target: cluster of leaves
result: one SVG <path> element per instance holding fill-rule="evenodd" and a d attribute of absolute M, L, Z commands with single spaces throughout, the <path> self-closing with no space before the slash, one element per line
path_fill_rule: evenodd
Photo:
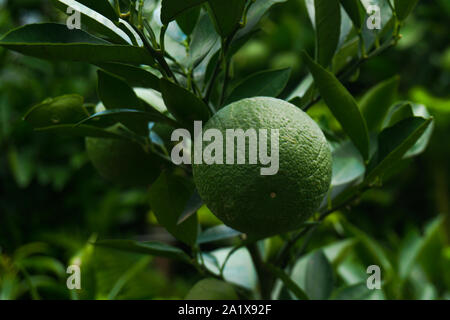
<path fill-rule="evenodd" d="M 243 79 L 233 79 L 233 56 L 254 34 L 259 21 L 269 8 L 285 0 L 238 0 L 225 2 L 220 0 L 176 0 L 150 1 L 122 0 L 111 3 L 106 0 L 54 0 L 55 4 L 65 11 L 69 6 L 81 13 L 86 31 L 69 29 L 64 25 L 50 23 L 27 25 L 11 31 L 0 40 L 0 46 L 31 56 L 45 59 L 88 62 L 98 67 L 98 104 L 87 104 L 80 95 L 67 95 L 45 100 L 27 113 L 25 118 L 36 130 L 73 134 L 81 136 L 131 140 L 168 161 L 169 140 L 152 130 L 157 123 L 172 128 L 191 129 L 194 120 L 206 121 L 224 105 L 247 97 L 262 96 L 278 97 L 287 86 L 291 69 L 265 70 Z M 263 298 L 271 297 L 277 277 L 299 298 L 330 298 L 330 288 L 324 293 L 307 290 L 312 285 L 298 286 L 294 276 L 286 274 L 294 246 L 303 235 L 312 233 L 321 221 L 359 196 L 366 190 L 378 185 L 393 166 L 406 157 L 415 156 L 424 150 L 431 134 L 432 120 L 425 107 L 408 101 L 396 102 L 395 97 L 399 79 L 395 77 L 375 86 L 358 102 L 341 83 L 357 78 L 359 67 L 365 62 L 397 44 L 400 39 L 400 27 L 418 1 L 375 1 L 381 9 L 382 30 L 369 30 L 366 23 L 369 1 L 305 0 L 316 37 L 315 59 L 304 53 L 303 58 L 310 73 L 286 99 L 306 111 L 323 100 L 348 137 L 343 139 L 327 128 L 323 128 L 333 148 L 333 179 L 331 191 L 314 221 L 295 234 L 278 250 L 273 261 L 264 261 L 257 244 L 243 240 L 235 248 L 219 249 L 220 253 L 202 253 L 199 245 L 243 235 L 222 225 L 199 233 L 197 213 L 202 203 L 196 192 L 188 168 L 164 171 L 150 189 L 150 205 L 159 222 L 175 237 L 191 247 L 190 255 L 177 248 L 160 243 L 140 243 L 129 241 L 98 241 L 97 245 L 176 259 L 193 265 L 203 274 L 227 280 L 226 274 L 234 272 L 226 262 L 239 254 L 244 262 L 246 254 L 253 262 L 257 276 L 246 278 L 240 270 L 240 287 L 248 279 L 259 279 L 259 286 L 246 288 L 260 291 Z M 311 270 L 329 272 L 324 254 L 313 255 Z M 310 275 L 308 282 L 317 278 Z"/>

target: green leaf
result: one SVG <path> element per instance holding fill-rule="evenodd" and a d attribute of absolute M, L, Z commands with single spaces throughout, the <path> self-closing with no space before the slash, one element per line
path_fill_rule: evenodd
<path fill-rule="evenodd" d="M 152 112 L 141 111 L 132 109 L 112 109 L 96 113 L 85 119 L 76 125 L 79 126 L 86 124 L 103 127 L 108 127 L 116 123 L 121 123 L 131 130 L 141 135 L 146 136 L 148 135 L 148 122 L 164 122 L 171 123 L 169 119 L 156 111 Z"/>
<path fill-rule="evenodd" d="M 185 298 L 185 300 L 239 300 L 239 299 L 232 285 L 224 281 L 212 278 L 207 278 L 209 279 L 204 279 L 196 283 L 191 289 Z"/>
<path fill-rule="evenodd" d="M 210 117 L 208 108 L 206 104 L 191 92 L 165 79 L 161 79 L 160 84 L 163 99 L 168 110 L 177 120 L 188 128 L 192 128 L 194 124 L 194 121 L 202 121 L 206 122 Z"/>
<path fill-rule="evenodd" d="M 157 91 L 156 90 L 136 87 L 135 86 L 134 90 L 136 94 L 147 106 L 151 106 L 151 108 L 163 114 L 167 114 L 167 108 L 164 103 L 161 93 Z"/>
<path fill-rule="evenodd" d="M 96 242 L 97 236 L 93 234 L 88 240 L 86 244 L 80 248 L 78 244 L 76 245 L 77 251 L 75 255 L 70 257 L 68 265 L 77 265 L 85 271 L 81 273 L 81 281 L 82 285 L 81 290 L 76 290 L 71 294 L 73 299 L 80 299 L 91 300 L 95 299 L 97 288 L 97 280 L 98 280 L 95 268 L 95 249 L 91 242 Z M 70 238 L 66 238 L 65 234 L 65 241 L 71 241 Z"/>
<path fill-rule="evenodd" d="M 0 41 L 0 45 L 10 50 L 16 51 L 26 55 L 49 60 L 56 60 L 77 61 L 93 63 L 100 62 L 117 62 L 143 64 L 147 64 L 152 65 L 154 61 L 152 56 L 147 52 L 145 48 L 126 45 L 116 45 L 95 37 L 81 30 L 69 30 L 66 25 L 49 23 L 26 25 L 13 30 L 6 34 Z"/>
<path fill-rule="evenodd" d="M 199 20 L 200 13 L 201 9 L 200 7 L 194 7 L 182 14 L 177 17 L 176 21 L 181 30 L 187 35 L 190 35 L 193 31 Z"/>
<path fill-rule="evenodd" d="M 302 109 L 312 100 L 314 92 L 313 79 L 312 77 L 309 73 L 293 91 L 286 100 Z"/>
<path fill-rule="evenodd" d="M 392 265 L 385 252 L 385 251 L 377 242 L 364 232 L 351 224 L 345 221 L 344 227 L 362 244 L 367 251 L 375 260 L 376 264 L 380 265 L 386 274 L 387 278 L 392 275 L 393 269 Z"/>
<path fill-rule="evenodd" d="M 384 130 L 379 134 L 378 141 L 379 149 L 369 165 L 370 169 L 365 180 L 366 185 L 372 182 L 377 178 L 381 176 L 396 162 L 401 159 L 406 153 L 419 139 L 430 125 L 433 119 L 426 119 L 418 117 L 404 119 L 395 125 Z"/>
<path fill-rule="evenodd" d="M 117 42 L 122 43 L 132 44 L 132 41 L 128 35 L 115 24 L 120 20 L 118 16 L 107 0 L 98 0 L 100 1 L 92 0 L 52 0 L 56 7 L 60 9 L 65 15 L 69 7 L 78 12 L 82 15 L 83 26 L 86 26 L 88 30 L 92 30 Z"/>
<path fill-rule="evenodd" d="M 164 25 L 168 25 L 172 21 L 176 19 L 179 15 L 207 1 L 208 0 L 162 0 L 161 20 Z"/>
<path fill-rule="evenodd" d="M 404 156 L 404 158 L 408 158 L 416 156 L 424 152 L 428 145 L 431 139 L 435 125 L 434 120 L 428 127 L 422 136 L 418 140 L 413 147 L 409 149 L 407 153 Z M 422 117 L 430 120 L 431 116 L 426 107 L 423 105 L 413 103 L 412 106 L 414 116 L 418 117 Z"/>
<path fill-rule="evenodd" d="M 252 75 L 245 79 L 234 88 L 225 102 L 226 105 L 239 100 L 247 98 L 260 96 L 273 97 L 279 96 L 287 84 L 291 73 L 291 68 L 284 68 L 286 69 L 272 70 L 259 72 Z"/>
<path fill-rule="evenodd" d="M 365 300 L 370 299 L 370 297 L 374 294 L 373 290 L 368 289 L 367 285 L 365 282 L 361 283 L 360 283 L 344 287 L 340 289 L 334 294 L 333 299 L 334 300 Z"/>
<path fill-rule="evenodd" d="M 161 273 L 154 269 L 148 262 L 154 260 L 152 256 L 145 252 L 139 253 L 139 248 L 136 252 L 100 246 L 95 246 L 94 255 L 94 270 L 88 270 L 89 274 L 95 273 L 95 289 L 96 293 L 94 299 L 105 299 L 113 298 L 122 300 L 137 299 L 147 299 L 151 297 L 159 296 L 167 283 Z M 85 267 L 81 267 L 82 273 L 86 273 Z M 82 281 L 82 289 L 84 287 Z"/>
<path fill-rule="evenodd" d="M 72 3 L 78 3 L 83 5 L 93 10 L 109 19 L 109 20 L 114 21 L 118 21 L 119 17 L 112 6 L 111 5 L 108 0 L 55 0 L 53 1 L 58 1 L 72 7 L 72 8 L 77 9 L 75 5 Z"/>
<path fill-rule="evenodd" d="M 127 268 L 127 269 L 115 282 L 109 293 L 108 292 L 106 300 L 115 300 L 119 294 L 123 289 L 126 285 L 128 283 L 134 278 L 138 278 L 139 274 L 147 269 L 151 260 L 151 257 L 143 257 L 131 266 Z"/>
<path fill-rule="evenodd" d="M 178 225 L 185 221 L 199 210 L 203 205 L 203 201 L 198 193 L 197 189 L 195 189 L 193 193 L 189 199 L 178 221 Z"/>
<path fill-rule="evenodd" d="M 188 255 L 182 250 L 163 243 L 157 242 L 139 242 L 131 240 L 101 240 L 95 242 L 94 245 L 128 252 L 132 252 L 136 253 L 145 254 L 179 260 L 190 263 L 190 259 Z"/>
<path fill-rule="evenodd" d="M 358 55 L 359 49 L 359 38 L 354 38 L 349 41 L 343 44 L 336 53 L 333 58 L 332 65 L 332 70 L 334 74 L 337 74 L 354 59 Z"/>
<path fill-rule="evenodd" d="M 339 43 L 341 19 L 341 13 L 339 3 L 337 0 L 314 0 L 315 8 L 315 19 L 316 41 L 316 61 L 325 68 L 328 67 L 337 48 Z"/>
<path fill-rule="evenodd" d="M 125 64 L 113 63 L 96 63 L 97 66 L 106 71 L 110 73 L 118 76 L 126 80 L 129 85 L 135 87 L 147 88 L 154 89 L 160 92 L 159 78 L 155 75 L 141 68 Z"/>
<path fill-rule="evenodd" d="M 216 27 L 217 32 L 224 38 L 230 36 L 240 23 L 245 8 L 246 2 L 245 0 L 230 0 L 226 1 L 220 0 L 207 0 L 210 7 L 210 12 Z"/>
<path fill-rule="evenodd" d="M 252 5 L 249 10 L 247 14 L 247 22 L 244 28 L 241 29 L 237 34 L 235 39 L 239 39 L 246 36 L 253 31 L 261 19 L 270 8 L 274 5 L 280 3 L 286 2 L 288 0 L 256 0 Z"/>
<path fill-rule="evenodd" d="M 327 300 L 331 295 L 333 288 L 333 270 L 331 265 L 327 258 L 322 251 L 318 251 L 313 254 L 307 265 L 305 287 L 305 291 L 308 297 L 313 300 Z"/>
<path fill-rule="evenodd" d="M 366 284 L 368 275 L 367 272 L 367 268 L 368 264 L 360 261 L 355 261 L 355 259 L 349 258 L 344 260 L 342 264 L 337 268 L 337 272 L 339 276 L 343 281 L 344 284 L 349 286 L 356 285 L 365 282 Z M 372 264 L 372 262 L 369 263 Z"/>
<path fill-rule="evenodd" d="M 305 291 L 306 287 L 305 283 L 306 283 L 308 265 L 310 260 L 318 251 L 322 251 L 330 262 L 334 268 L 337 268 L 348 255 L 352 250 L 357 242 L 357 240 L 351 238 L 335 242 L 331 244 L 309 253 L 297 260 L 292 269 L 291 276 L 292 280 L 298 285 Z"/>
<path fill-rule="evenodd" d="M 129 85 L 122 79 L 106 72 L 99 70 L 98 73 L 98 94 L 100 99 L 107 110 L 128 110 L 125 113 L 126 119 L 121 115 L 120 121 L 129 128 L 139 134 L 147 135 L 148 130 L 148 122 L 150 117 L 152 121 L 162 121 L 165 117 L 153 108 L 140 99 Z M 138 113 L 130 113 L 129 110 L 147 111 L 147 115 L 140 120 Z M 105 112 L 101 115 L 104 116 Z M 108 113 L 110 116 L 112 113 Z"/>
<path fill-rule="evenodd" d="M 278 268 L 273 265 L 269 264 L 267 264 L 267 268 L 277 277 L 281 280 L 286 287 L 294 294 L 297 299 L 302 300 L 309 300 L 309 299 L 305 292 L 287 275 L 282 269 Z"/>
<path fill-rule="evenodd" d="M 376 42 L 376 39 L 381 40 L 382 37 L 386 35 L 391 31 L 394 26 L 394 22 L 393 15 L 389 2 L 385 0 L 360 0 L 363 6 L 366 13 L 364 20 L 362 31 L 362 35 L 365 43 L 366 52 L 369 52 Z M 368 23 L 375 17 L 381 17 L 381 30 L 377 29 L 372 29 L 371 31 L 368 27 Z M 386 45 L 388 45 L 390 41 L 385 41 Z M 379 10 L 374 11 L 374 8 L 378 8 Z"/>
<path fill-rule="evenodd" d="M 353 25 L 351 19 L 343 8 L 338 3 L 332 5 L 339 7 L 339 10 L 335 12 L 337 12 L 338 17 L 334 18 L 337 19 L 340 15 L 340 24 L 335 25 L 336 29 L 333 33 L 337 33 L 338 41 L 336 48 L 341 48 L 342 46 L 349 37 L 350 33 L 353 29 Z M 325 23 L 321 20 L 316 20 L 320 17 L 316 16 L 321 12 L 316 11 L 316 0 L 306 0 L 306 8 L 313 27 L 316 33 L 316 60 L 317 62 L 318 44 L 318 25 L 322 25 L 320 30 L 325 31 L 327 27 L 331 30 L 332 25 Z M 323 42 L 326 48 L 327 44 L 325 40 Z M 331 14 L 331 12 L 327 12 L 327 14 Z M 332 21 L 328 19 L 328 23 Z M 317 21 L 321 22 L 318 24 Z M 322 14 L 324 13 L 322 9 Z M 328 65 L 324 66 L 327 67 Z"/>
<path fill-rule="evenodd" d="M 195 66 L 202 61 L 219 41 L 220 37 L 215 31 L 213 23 L 209 15 L 205 14 L 200 17 L 200 19 L 193 32 L 192 37 L 189 56 L 188 61 L 189 66 Z"/>
<path fill-rule="evenodd" d="M 418 2 L 418 0 L 394 0 L 395 8 L 396 13 L 398 18 L 402 21 L 406 19 L 410 14 L 411 13 Z"/>
<path fill-rule="evenodd" d="M 111 120 L 118 122 L 125 122 L 129 121 L 134 122 L 134 121 L 143 123 L 154 122 L 162 122 L 166 119 L 164 115 L 160 114 L 142 111 L 131 109 L 114 109 L 110 110 L 107 110 L 96 113 L 85 119 L 76 125 L 83 124 L 87 122 L 93 123 L 100 122 L 100 120 L 104 120 L 106 122 L 110 122 L 105 125 L 109 126 Z"/>
<path fill-rule="evenodd" d="M 345 259 L 352 250 L 358 241 L 354 238 L 346 239 L 334 242 L 326 246 L 322 247 L 322 251 L 333 266 L 336 267 Z"/>
<path fill-rule="evenodd" d="M 383 129 L 393 126 L 399 122 L 408 118 L 414 117 L 414 114 L 412 104 L 409 102 L 400 102 L 390 108 L 391 109 L 385 120 L 385 125 L 384 123 Z"/>
<path fill-rule="evenodd" d="M 35 131 L 44 132 L 50 132 L 54 133 L 58 135 L 65 135 L 87 137 L 108 138 L 115 139 L 121 139 L 125 137 L 117 133 L 112 130 L 100 128 L 94 126 L 88 125 L 83 125 L 66 124 L 64 125 L 59 125 L 39 128 Z"/>
<path fill-rule="evenodd" d="M 303 55 L 305 61 L 324 100 L 328 107 L 339 122 L 344 130 L 361 153 L 364 159 L 367 160 L 369 156 L 369 138 L 367 126 L 364 119 L 354 98 L 333 74 L 314 62 L 305 52 Z"/>
<path fill-rule="evenodd" d="M 190 197 L 194 190 L 193 184 L 190 180 L 164 172 L 163 172 L 151 187 L 149 198 L 151 207 L 159 223 L 169 231 L 173 236 L 189 245 L 196 244 L 198 230 L 197 215 L 195 214 L 181 224 L 178 224 L 179 219 Z"/>
<path fill-rule="evenodd" d="M 351 141 L 346 141 L 341 144 L 336 148 L 333 151 L 332 157 L 333 161 L 332 178 L 332 186 L 336 186 L 345 184 L 354 181 L 359 178 L 363 176 L 365 172 L 365 167 L 364 162 L 360 154 Z"/>
<path fill-rule="evenodd" d="M 83 106 L 84 98 L 78 95 L 66 95 L 58 97 L 46 99 L 46 100 L 30 109 L 24 117 L 24 120 L 30 123 L 35 128 L 42 128 L 56 125 L 71 124 L 75 124 L 89 116 L 88 112 Z"/>
<path fill-rule="evenodd" d="M 219 241 L 236 237 L 242 234 L 242 233 L 229 227 L 225 225 L 220 225 L 208 229 L 201 233 L 198 238 L 197 241 L 198 244 L 210 243 L 211 242 Z"/>
<path fill-rule="evenodd" d="M 387 117 L 385 123 L 389 123 L 386 127 L 392 126 L 402 120 L 412 117 L 421 117 L 430 120 L 431 116 L 426 107 L 422 105 L 410 102 L 401 102 L 392 108 L 391 113 Z M 424 152 L 430 141 L 434 128 L 434 122 L 432 122 L 425 132 L 414 145 L 414 146 L 410 148 L 404 156 L 404 158 L 408 158 L 416 156 Z"/>
<path fill-rule="evenodd" d="M 360 0 L 340 0 L 341 5 L 342 5 L 349 16 L 353 23 L 353 24 L 357 30 L 361 30 L 363 18 L 362 11 Z"/>
<path fill-rule="evenodd" d="M 390 107 L 394 101 L 398 90 L 399 76 L 395 76 L 382 82 L 371 89 L 364 95 L 360 102 L 361 111 L 366 121 L 369 132 L 378 132 L 381 128 L 381 126 L 388 112 Z"/>
<path fill-rule="evenodd" d="M 15 262 L 21 265 L 21 267 L 25 268 L 28 272 L 33 271 L 31 272 L 36 272 L 42 274 L 49 272 L 53 274 L 59 278 L 64 278 L 66 274 L 66 271 L 64 266 L 61 262 L 56 259 L 52 257 L 42 256 L 32 256 Z"/>
<path fill-rule="evenodd" d="M 436 236 L 443 225 L 445 220 L 443 216 L 437 216 L 432 222 L 428 224 L 422 237 L 415 233 L 409 233 L 403 240 L 401 245 L 398 264 L 399 268 L 399 275 L 402 280 L 404 280 L 409 276 L 415 265 L 417 265 L 418 260 L 422 254 L 426 251 L 426 247 L 430 244 L 431 240 Z"/>
<path fill-rule="evenodd" d="M 144 109 L 141 101 L 131 87 L 122 79 L 109 73 L 99 70 L 98 71 L 98 95 L 106 109 L 110 110 L 113 109 L 125 109 L 142 110 Z"/>
<path fill-rule="evenodd" d="M 223 276 L 226 281 L 251 290 L 256 290 L 257 284 L 257 276 L 252 259 L 246 248 L 241 248 L 236 250 L 236 247 L 228 247 L 215 250 L 209 253 L 202 253 L 203 260 L 205 261 L 205 266 L 212 272 L 218 275 L 220 274 L 219 270 L 220 266 L 223 266 L 224 262 L 229 258 L 223 270 Z"/>

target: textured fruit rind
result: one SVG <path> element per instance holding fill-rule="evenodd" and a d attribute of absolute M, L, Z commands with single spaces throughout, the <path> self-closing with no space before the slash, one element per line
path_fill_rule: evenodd
<path fill-rule="evenodd" d="M 331 179 L 332 161 L 330 147 L 320 128 L 307 114 L 291 104 L 278 99 L 262 97 L 256 97 L 239 101 L 223 108 L 205 125 L 204 130 L 213 128 L 218 129 L 226 136 L 226 129 L 279 129 L 279 172 L 272 176 L 261 176 L 260 171 L 261 165 L 210 165 L 202 164 L 193 166 L 194 181 L 202 198 L 213 213 L 227 225 L 237 230 L 256 236 L 268 236 L 290 231 L 299 228 L 318 208 L 328 190 Z M 209 143 L 204 143 L 204 147 Z"/>

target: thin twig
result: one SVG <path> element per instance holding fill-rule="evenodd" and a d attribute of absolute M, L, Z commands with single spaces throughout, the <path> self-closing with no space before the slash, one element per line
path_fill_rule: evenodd
<path fill-rule="evenodd" d="M 172 78 L 175 82 L 175 83 L 179 83 L 176 77 L 167 63 L 163 55 L 160 51 L 155 50 L 149 42 L 147 38 L 142 31 L 137 28 L 136 26 L 132 25 L 133 29 L 137 32 L 143 42 L 144 46 L 157 61 L 158 63 L 164 71 L 164 74 L 168 77 Z"/>
<path fill-rule="evenodd" d="M 221 53 L 219 58 L 216 64 L 214 69 L 213 74 L 209 83 L 207 89 L 204 99 L 205 103 L 209 104 L 212 92 L 214 88 L 215 83 L 220 73 L 222 66 L 223 60 L 228 58 L 229 50 L 231 46 L 232 42 L 238 31 L 245 27 L 247 23 L 247 15 L 251 7 L 255 2 L 255 0 L 251 0 L 244 10 L 243 15 L 243 22 L 238 24 L 233 31 L 222 43 Z"/>
<path fill-rule="evenodd" d="M 262 258 L 259 250 L 257 246 L 257 242 L 254 242 L 247 245 L 247 248 L 249 252 L 253 262 L 259 280 L 261 297 L 264 300 L 270 300 L 271 296 L 272 287 L 271 282 L 273 282 L 271 273 L 266 270 L 264 262 Z"/>

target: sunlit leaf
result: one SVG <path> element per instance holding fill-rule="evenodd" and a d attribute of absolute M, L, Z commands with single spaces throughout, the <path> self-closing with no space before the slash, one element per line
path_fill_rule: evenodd
<path fill-rule="evenodd" d="M 232 253 L 224 269 L 223 275 L 225 280 L 229 282 L 252 290 L 256 289 L 257 283 L 257 275 L 251 257 L 246 248 L 242 248 L 233 251 L 234 248 L 230 247 L 215 250 L 206 254 L 204 252 L 202 255 L 208 269 L 215 274 L 219 274 L 219 269 L 223 264 L 230 253 Z M 214 262 L 207 258 L 209 256 L 214 257 L 215 262 Z"/>
<path fill-rule="evenodd" d="M 119 17 L 107 0 L 52 0 L 56 7 L 60 8 L 63 13 L 70 15 L 76 12 L 80 13 L 83 24 L 90 31 L 94 31 L 119 43 L 132 44 L 132 41 L 129 36 L 115 24 L 119 21 Z M 72 11 L 68 11 L 68 7 L 72 9 Z"/>

